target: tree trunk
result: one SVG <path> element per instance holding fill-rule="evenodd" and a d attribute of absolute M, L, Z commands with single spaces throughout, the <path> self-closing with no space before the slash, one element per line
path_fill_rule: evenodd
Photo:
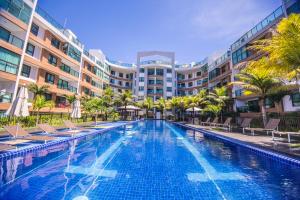
<path fill-rule="evenodd" d="M 39 123 L 39 109 L 37 112 L 36 121 L 36 125 L 40 124 Z"/>
<path fill-rule="evenodd" d="M 265 127 L 267 123 L 267 117 L 266 110 L 264 104 L 264 100 L 262 100 L 261 111 L 262 113 L 263 123 Z"/>

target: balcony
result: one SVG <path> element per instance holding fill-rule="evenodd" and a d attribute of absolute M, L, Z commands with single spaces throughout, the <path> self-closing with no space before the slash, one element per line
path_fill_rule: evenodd
<path fill-rule="evenodd" d="M 253 28 L 246 33 L 238 40 L 233 44 L 231 45 L 231 49 L 234 50 L 238 49 L 240 47 L 245 44 L 257 35 L 263 31 L 266 30 L 267 27 L 275 21 L 283 17 L 284 15 L 282 6 L 281 6 L 278 8 L 268 16 L 259 23 Z"/>
<path fill-rule="evenodd" d="M 258 106 L 240 106 L 242 107 L 237 107 L 237 112 L 241 113 L 256 112 L 260 112 L 260 107 Z"/>
<path fill-rule="evenodd" d="M 26 24 L 30 23 L 29 22 L 32 10 L 33 9 L 24 2 L 22 1 L 15 1 L 1 0 L 0 3 L 0 8 L 3 9 L 8 12 L 12 15 L 19 19 Z"/>

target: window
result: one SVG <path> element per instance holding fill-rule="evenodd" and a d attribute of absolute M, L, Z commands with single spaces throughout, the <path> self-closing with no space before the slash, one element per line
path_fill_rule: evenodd
<path fill-rule="evenodd" d="M 89 64 L 87 64 L 87 69 L 90 71 L 92 71 L 92 66 Z"/>
<path fill-rule="evenodd" d="M 155 84 L 155 80 L 148 80 L 148 84 L 150 85 L 154 85 Z"/>
<path fill-rule="evenodd" d="M 69 86 L 68 88 L 68 82 L 64 80 L 60 79 L 59 78 L 57 86 L 59 87 L 57 88 L 64 89 L 68 90 Z"/>
<path fill-rule="evenodd" d="M 292 104 L 295 108 L 296 107 L 300 106 L 300 93 L 296 93 L 291 95 Z"/>
<path fill-rule="evenodd" d="M 129 74 L 126 74 L 126 78 L 129 79 Z"/>
<path fill-rule="evenodd" d="M 140 77 L 139 80 L 140 82 L 144 82 L 144 77 Z"/>
<path fill-rule="evenodd" d="M 45 75 L 45 82 L 47 83 L 54 84 L 54 82 L 55 76 L 53 74 L 47 73 Z"/>
<path fill-rule="evenodd" d="M 144 73 L 144 68 L 140 68 L 139 71 L 140 73 Z"/>
<path fill-rule="evenodd" d="M 167 78 L 167 82 L 172 82 L 172 78 Z"/>
<path fill-rule="evenodd" d="M 193 86 L 193 82 L 189 82 L 188 85 L 188 87 L 192 87 Z"/>
<path fill-rule="evenodd" d="M 31 67 L 27 65 L 23 65 L 21 73 L 22 76 L 29 78 L 31 69 Z"/>
<path fill-rule="evenodd" d="M 154 75 L 155 73 L 155 69 L 148 69 L 148 75 Z"/>
<path fill-rule="evenodd" d="M 90 82 L 91 77 L 90 79 L 90 77 L 86 75 L 85 77 L 85 81 L 88 82 Z"/>
<path fill-rule="evenodd" d="M 127 87 L 131 86 L 130 85 L 129 82 L 126 82 L 125 85 Z"/>
<path fill-rule="evenodd" d="M 115 80 L 113 79 L 111 79 L 110 82 L 111 84 L 115 84 Z"/>
<path fill-rule="evenodd" d="M 24 2 L 19 0 L 13 0 L 15 1 L 9 0 L 1 0 L 0 2 L 0 6 L 2 10 L 3 9 L 19 19 L 25 23 L 28 24 L 31 14 L 32 10 L 33 9 Z"/>
<path fill-rule="evenodd" d="M 144 87 L 142 86 L 140 86 L 139 89 L 139 91 L 144 91 Z"/>
<path fill-rule="evenodd" d="M 52 100 L 52 94 L 46 93 L 45 92 L 44 96 L 47 101 L 50 100 Z"/>
<path fill-rule="evenodd" d="M 192 74 L 188 74 L 188 78 L 191 79 L 192 78 Z"/>
<path fill-rule="evenodd" d="M 122 85 L 122 81 L 118 81 L 118 83 L 121 87 Z"/>
<path fill-rule="evenodd" d="M 4 48 L 0 47 L 0 71 L 2 71 L 7 72 L 12 74 L 16 74 L 18 70 L 18 66 L 20 61 L 20 57 L 19 55 L 12 52 Z"/>
<path fill-rule="evenodd" d="M 80 62 L 81 58 L 81 52 L 76 48 L 70 44 L 69 43 L 65 43 L 63 46 L 63 50 L 65 54 L 66 54 L 70 57 L 79 62 Z"/>
<path fill-rule="evenodd" d="M 38 34 L 39 30 L 39 26 L 38 26 L 34 23 L 32 23 L 31 29 L 31 33 L 35 35 L 36 37 Z"/>
<path fill-rule="evenodd" d="M 177 78 L 178 76 L 178 80 L 184 80 L 185 77 L 184 74 L 178 74 Z"/>
<path fill-rule="evenodd" d="M 197 80 L 197 85 L 199 85 L 197 86 L 202 85 L 202 80 Z"/>
<path fill-rule="evenodd" d="M 172 69 L 167 69 L 167 73 L 172 73 Z"/>
<path fill-rule="evenodd" d="M 111 71 L 111 75 L 115 76 L 115 71 Z"/>
<path fill-rule="evenodd" d="M 26 52 L 28 55 L 33 56 L 34 54 L 35 46 L 30 43 L 27 44 Z"/>
<path fill-rule="evenodd" d="M 123 77 L 123 73 L 119 73 L 119 77 L 123 78 L 121 77 Z"/>
<path fill-rule="evenodd" d="M 4 40 L 8 42 L 10 38 L 10 32 L 2 27 L 0 27 L 0 39 Z"/>
<path fill-rule="evenodd" d="M 60 68 L 61 70 L 68 73 L 72 75 L 72 76 L 79 77 L 79 72 L 73 69 L 69 66 L 68 66 L 65 64 L 63 62 Z"/>
<path fill-rule="evenodd" d="M 163 85 L 163 80 L 156 80 L 156 84 L 159 85 Z"/>
<path fill-rule="evenodd" d="M 201 74 L 201 71 L 198 71 L 197 74 L 197 76 L 201 76 L 202 72 Z"/>
<path fill-rule="evenodd" d="M 271 108 L 275 107 L 274 101 L 270 100 L 272 99 L 266 98 L 265 100 L 265 104 L 266 108 Z"/>
<path fill-rule="evenodd" d="M 57 65 L 57 58 L 51 54 L 49 54 L 48 59 L 48 63 L 55 66 Z"/>
<path fill-rule="evenodd" d="M 51 45 L 58 49 L 60 48 L 60 41 L 57 39 L 53 37 L 52 37 L 51 41 Z"/>
<path fill-rule="evenodd" d="M 164 74 L 164 73 L 163 69 L 156 69 L 156 75 L 158 75 L 163 76 Z"/>
<path fill-rule="evenodd" d="M 167 87 L 167 92 L 172 92 L 172 87 Z"/>
<path fill-rule="evenodd" d="M 246 47 L 244 47 L 246 46 L 242 47 L 236 51 L 232 53 L 232 56 L 233 64 L 236 64 L 247 58 L 249 55 L 249 54 Z"/>

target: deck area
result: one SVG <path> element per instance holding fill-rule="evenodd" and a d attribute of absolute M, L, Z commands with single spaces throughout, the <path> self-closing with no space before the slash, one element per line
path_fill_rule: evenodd
<path fill-rule="evenodd" d="M 254 136 L 252 136 L 249 131 L 245 134 L 242 134 L 242 131 L 237 129 L 232 129 L 234 130 L 230 132 L 216 128 L 210 128 L 210 127 L 191 124 L 184 124 L 191 127 L 204 129 L 207 130 L 212 131 L 217 134 L 222 136 L 238 140 L 242 142 L 256 146 L 285 154 L 286 154 L 295 158 L 300 159 L 300 140 L 293 140 L 292 143 L 288 143 L 286 134 L 281 136 L 282 137 L 276 137 L 275 140 L 272 140 L 272 136 L 265 133 L 259 133 L 259 132 Z"/>

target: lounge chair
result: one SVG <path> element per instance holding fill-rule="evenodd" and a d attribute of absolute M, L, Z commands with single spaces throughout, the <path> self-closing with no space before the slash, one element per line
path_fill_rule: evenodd
<path fill-rule="evenodd" d="M 207 125 L 211 126 L 216 126 L 218 124 L 219 118 L 217 117 L 216 116 L 212 122 Z"/>
<path fill-rule="evenodd" d="M 0 144 L 0 151 L 3 152 L 1 151 L 6 151 L 16 149 L 16 147 L 8 144 Z"/>
<path fill-rule="evenodd" d="M 206 121 L 200 123 L 201 126 L 202 124 L 202 126 L 210 123 L 211 117 L 208 117 Z"/>
<path fill-rule="evenodd" d="M 59 131 L 52 126 L 48 125 L 50 124 L 44 123 L 46 124 L 38 124 L 37 126 L 44 132 L 48 134 L 52 134 L 64 136 L 73 136 L 73 135 L 78 133 L 81 131 L 77 130 L 73 130 L 63 131 Z"/>
<path fill-rule="evenodd" d="M 264 128 L 245 128 L 245 130 L 250 130 L 252 135 L 254 136 L 254 132 L 257 131 L 265 131 L 267 132 L 267 136 L 270 131 L 273 137 L 274 133 L 274 132 L 278 130 L 278 126 L 280 122 L 280 119 L 270 119 Z"/>
<path fill-rule="evenodd" d="M 215 126 L 226 128 L 227 128 L 229 132 L 231 129 L 231 124 L 232 118 L 230 117 L 228 117 L 223 124 L 219 123 L 216 123 Z"/>
<path fill-rule="evenodd" d="M 251 125 L 252 118 L 245 118 L 242 122 L 240 126 L 241 129 L 242 127 L 242 131 L 244 135 L 245 134 L 245 130 L 246 128 L 250 128 L 250 123 Z"/>
<path fill-rule="evenodd" d="M 15 139 L 3 142 L 1 143 L 10 144 L 19 144 L 28 142 L 28 140 L 33 141 L 44 141 L 45 143 L 48 141 L 50 141 L 56 139 L 55 137 L 46 136 L 42 135 L 32 135 L 30 134 L 20 126 L 18 125 L 14 126 L 4 126 L 4 129 Z"/>
<path fill-rule="evenodd" d="M 76 131 L 90 131 L 86 129 L 81 127 L 76 126 L 74 123 L 68 120 L 66 120 L 65 119 L 64 124 L 69 130 Z"/>

